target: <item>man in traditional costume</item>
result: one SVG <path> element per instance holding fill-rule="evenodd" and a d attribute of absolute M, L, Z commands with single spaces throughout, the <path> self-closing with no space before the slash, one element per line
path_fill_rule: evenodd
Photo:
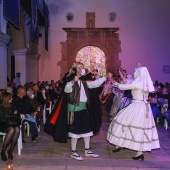
<path fill-rule="evenodd" d="M 86 106 L 89 102 L 88 97 L 88 88 L 95 88 L 100 86 L 106 79 L 105 77 L 98 78 L 97 80 L 89 82 L 83 81 L 82 82 L 79 78 L 81 77 L 82 69 L 82 64 L 78 63 L 77 62 L 76 71 L 77 69 L 77 74 L 73 80 L 67 83 L 64 90 L 68 97 L 67 96 L 68 102 L 68 107 L 67 107 L 69 115 L 68 115 L 70 126 L 68 136 L 71 137 L 71 147 L 72 151 L 71 154 L 71 158 L 78 160 L 83 160 L 83 158 L 77 153 L 76 148 L 77 142 L 79 138 L 83 138 L 85 143 L 85 154 L 83 154 L 87 157 L 96 157 L 100 156 L 96 154 L 91 151 L 90 142 L 90 137 L 93 136 L 92 128 L 91 123 L 89 118 L 89 114 L 86 108 Z"/>

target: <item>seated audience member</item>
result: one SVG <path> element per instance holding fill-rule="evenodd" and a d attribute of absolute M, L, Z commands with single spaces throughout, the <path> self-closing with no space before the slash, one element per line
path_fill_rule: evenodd
<path fill-rule="evenodd" d="M 39 86 L 36 84 L 33 85 L 33 90 L 35 95 L 35 99 L 42 105 L 44 106 L 46 102 L 46 101 L 43 96 L 43 95 L 39 90 Z"/>
<path fill-rule="evenodd" d="M 31 105 L 34 109 L 34 112 L 31 113 L 31 116 L 36 118 L 37 127 L 38 126 L 40 125 L 41 118 L 42 120 L 42 108 L 41 110 L 42 106 L 39 102 L 38 104 L 38 102 L 35 98 L 35 96 L 33 90 L 28 90 L 27 93 L 28 98 L 29 96 L 29 100 Z"/>
<path fill-rule="evenodd" d="M 13 88 L 9 86 L 7 88 L 6 86 L 6 91 L 12 94 L 13 97 Z"/>
<path fill-rule="evenodd" d="M 40 88 L 41 85 L 41 81 L 38 81 L 37 83 Z"/>
<path fill-rule="evenodd" d="M 31 116 L 31 113 L 35 111 L 34 110 L 30 103 L 28 96 L 26 96 L 26 91 L 24 87 L 23 86 L 19 86 L 17 89 L 17 94 L 13 99 L 13 103 L 17 110 L 20 115 L 22 114 L 25 117 L 22 120 L 22 133 L 23 143 L 25 143 L 24 136 L 25 129 L 24 124 L 26 122 L 28 122 L 30 126 L 30 131 L 32 135 L 32 142 L 36 142 L 37 140 L 38 135 L 38 131 L 35 118 Z"/>
<path fill-rule="evenodd" d="M 150 104 L 154 119 L 156 119 L 158 117 L 160 122 L 162 122 L 163 118 L 163 117 L 160 110 L 157 105 L 157 97 L 156 93 L 150 93 L 148 97 L 148 101 Z"/>
<path fill-rule="evenodd" d="M 168 127 L 170 124 L 170 91 L 168 94 L 168 106 L 167 110 L 165 114 L 165 119 L 166 119 L 168 123 Z"/>
<path fill-rule="evenodd" d="M 4 89 L 0 89 L 0 95 L 5 92 L 7 91 Z"/>
<path fill-rule="evenodd" d="M 50 101 L 49 91 L 43 86 L 40 86 L 39 91 L 42 95 L 43 96 L 43 100 L 42 101 L 44 102 L 41 102 L 42 107 L 41 108 L 42 110 L 50 107 L 50 103 L 51 99 Z M 49 110 L 47 111 L 46 109 L 46 114 L 47 118 L 49 114 Z"/>
<path fill-rule="evenodd" d="M 51 84 L 55 83 L 54 82 L 54 80 L 51 80 Z"/>
<path fill-rule="evenodd" d="M 30 85 L 31 89 L 33 89 L 34 83 L 35 82 L 29 82 L 29 87 Z"/>
<path fill-rule="evenodd" d="M 55 91 L 53 86 L 51 85 L 49 85 L 49 89 L 48 92 L 50 99 L 52 103 L 52 105 L 54 105 L 56 101 L 57 97 L 57 93 Z"/>
<path fill-rule="evenodd" d="M 163 87 L 161 91 L 162 92 L 157 93 L 157 97 L 158 107 L 160 108 L 161 112 L 161 113 L 164 117 L 167 108 L 168 100 L 168 92 L 166 87 Z"/>
<path fill-rule="evenodd" d="M 24 86 L 26 91 L 30 90 L 31 88 L 32 90 L 32 85 L 31 87 L 32 82 L 28 83 L 27 82 Z"/>
<path fill-rule="evenodd" d="M 168 93 L 170 93 L 170 83 L 167 83 L 166 86 L 167 90 L 168 88 Z"/>
<path fill-rule="evenodd" d="M 48 91 L 49 87 L 49 82 L 47 80 L 44 85 L 44 86 Z"/>
<path fill-rule="evenodd" d="M 0 95 L 0 132 L 2 132 L 6 133 L 6 135 L 3 144 L 1 154 L 1 158 L 3 161 L 7 161 L 7 159 L 13 160 L 13 155 L 12 153 L 14 149 L 18 139 L 20 131 L 20 120 L 19 116 L 16 111 L 14 106 L 12 104 L 12 97 L 11 93 L 5 92 Z M 10 146 L 10 147 L 8 151 L 8 158 L 6 155 L 6 150 L 9 144 Z"/>
<path fill-rule="evenodd" d="M 42 92 L 43 99 L 45 102 L 47 98 L 47 94 L 46 90 L 44 86 L 40 86 L 39 91 L 41 94 Z"/>
<path fill-rule="evenodd" d="M 160 86 L 159 85 L 159 84 L 158 80 L 155 80 L 154 85 L 156 87 Z"/>
<path fill-rule="evenodd" d="M 45 81 L 41 81 L 43 82 L 38 86 L 40 87 L 44 87 L 45 85 Z"/>

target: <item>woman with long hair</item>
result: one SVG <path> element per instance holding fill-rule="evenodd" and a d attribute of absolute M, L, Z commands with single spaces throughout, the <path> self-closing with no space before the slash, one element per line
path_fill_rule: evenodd
<path fill-rule="evenodd" d="M 2 132 L 6 133 L 6 135 L 3 144 L 1 152 L 1 158 L 3 161 L 7 161 L 7 159 L 13 160 L 13 155 L 12 153 L 14 149 L 18 139 L 20 131 L 20 126 L 19 128 L 20 123 L 19 114 L 18 116 L 17 112 L 12 104 L 12 96 L 10 93 L 6 92 L 5 92 L 0 95 L 0 132 Z M 6 150 L 9 144 L 10 146 L 10 147 L 8 151 L 8 158 L 6 155 Z"/>

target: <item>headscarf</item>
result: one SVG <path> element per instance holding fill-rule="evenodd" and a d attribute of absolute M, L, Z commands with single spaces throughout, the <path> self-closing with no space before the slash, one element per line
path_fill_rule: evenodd
<path fill-rule="evenodd" d="M 132 83 L 135 87 L 142 90 L 147 92 L 151 92 L 155 91 L 152 80 L 151 79 L 150 75 L 147 68 L 145 67 L 141 67 L 137 68 L 134 74 L 134 77 L 135 79 Z"/>

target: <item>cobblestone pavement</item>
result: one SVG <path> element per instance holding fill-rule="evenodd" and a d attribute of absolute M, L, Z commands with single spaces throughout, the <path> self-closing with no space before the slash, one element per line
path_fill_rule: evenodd
<path fill-rule="evenodd" d="M 90 158 L 82 157 L 85 159 L 82 161 L 77 161 L 70 158 L 70 139 L 68 139 L 68 143 L 60 143 L 52 141 L 52 137 L 43 132 L 43 126 L 41 129 L 38 139 L 38 143 L 32 143 L 30 137 L 25 137 L 26 143 L 23 144 L 23 149 L 21 155 L 17 155 L 17 147 L 15 148 L 14 153 L 14 160 L 12 161 L 4 162 L 0 159 L 0 170 L 6 170 L 6 165 L 9 163 L 13 163 L 13 170 L 60 170 L 98 170 L 102 169 L 109 170 L 157 170 L 170 170 L 170 130 L 168 127 L 167 131 L 161 124 L 157 124 L 157 126 L 161 147 L 160 149 L 154 150 L 151 152 L 144 152 L 145 157 L 145 161 L 137 160 L 137 161 L 131 159 L 135 154 L 135 152 L 128 150 L 121 151 L 118 153 L 112 153 L 113 146 L 109 144 L 106 140 L 106 135 L 109 124 L 106 116 L 103 116 L 103 122 L 100 133 L 91 139 L 91 146 L 93 151 L 101 156 L 97 158 Z M 81 138 L 78 142 L 77 149 L 78 153 L 82 156 L 84 155 L 84 143 Z M 2 137 L 0 137 L 0 150 L 2 147 Z M 107 113 L 102 113 L 104 115 Z"/>

